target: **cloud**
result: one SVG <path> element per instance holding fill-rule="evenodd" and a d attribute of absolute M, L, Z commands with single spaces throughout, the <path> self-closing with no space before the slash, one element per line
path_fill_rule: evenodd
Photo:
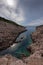
<path fill-rule="evenodd" d="M 12 7 L 13 5 L 14 7 L 14 0 L 6 0 L 8 5 Z M 16 5 L 16 4 L 15 3 L 15 5 Z"/>
<path fill-rule="evenodd" d="M 21 6 L 19 6 L 19 0 L 0 0 L 0 16 L 11 20 L 16 21 L 16 23 L 20 24 L 23 23 L 24 19 L 25 20 L 24 16 L 24 12 Z"/>
<path fill-rule="evenodd" d="M 20 0 L 20 3 L 24 10 L 25 14 L 25 16 L 28 21 L 26 21 L 27 23 L 32 20 L 35 19 L 39 18 L 38 19 L 41 17 L 43 17 L 43 0 Z"/>
<path fill-rule="evenodd" d="M 36 26 L 43 25 L 43 18 L 39 18 L 41 19 L 34 20 L 26 25 L 30 26 Z"/>

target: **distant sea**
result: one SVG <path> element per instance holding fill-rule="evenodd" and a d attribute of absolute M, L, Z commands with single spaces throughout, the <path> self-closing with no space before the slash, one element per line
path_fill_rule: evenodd
<path fill-rule="evenodd" d="M 29 51 L 27 51 L 26 47 L 27 49 L 27 45 L 28 47 L 31 43 L 32 45 L 32 40 L 30 34 L 36 30 L 36 27 L 34 26 L 28 26 L 26 27 L 27 31 L 20 34 L 16 41 L 20 41 L 19 44 L 18 42 L 16 46 L 12 45 L 11 47 L 7 49 L 2 51 L 1 53 L 0 51 L 0 55 L 10 54 L 19 58 L 20 58 L 21 54 L 25 54 L 23 55 L 28 56 L 30 55 Z M 22 40 L 22 38 L 23 38 L 23 39 Z"/>

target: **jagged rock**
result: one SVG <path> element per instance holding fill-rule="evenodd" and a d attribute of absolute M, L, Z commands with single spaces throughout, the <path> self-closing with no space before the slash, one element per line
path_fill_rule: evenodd
<path fill-rule="evenodd" d="M 33 41 L 33 43 L 36 42 L 40 41 L 39 42 L 41 41 L 39 40 L 43 40 L 43 24 L 42 26 L 38 26 L 36 27 L 36 31 L 31 34 L 31 37 Z"/>
<path fill-rule="evenodd" d="M 24 58 L 21 60 L 11 56 L 12 55 L 8 55 L 10 54 L 0 57 L 0 65 L 43 65 L 43 25 L 41 26 L 39 26 L 37 27 L 35 32 L 33 34 L 32 32 L 31 38 L 32 36 L 33 43 L 27 48 L 28 50 L 31 54 L 29 57 L 25 58 Z M 5 40 L 4 43 L 6 41 L 5 38 L 1 37 L 0 38 L 0 42 L 2 42 L 3 38 Z M 23 54 L 21 57 L 24 56 Z M 10 42 L 12 42 L 11 40 Z M 1 43 L 0 45 L 1 47 Z M 1 24 L 1 26 L 2 26 L 2 25 Z M 20 29 L 20 28 L 19 27 L 19 29 Z M 14 29 L 13 28 L 13 30 L 14 30 Z M 1 33 L 2 33 L 2 32 L 1 31 Z M 16 32 L 16 34 L 17 34 L 17 33 Z M 11 34 L 10 33 L 10 35 L 11 35 Z M 3 35 L 2 34 L 2 36 L 3 36 Z M 8 39 L 9 39 L 9 38 L 8 37 Z M 2 46 L 2 48 L 3 48 L 3 47 Z"/>
<path fill-rule="evenodd" d="M 3 19 L 5 18 L 0 17 L 0 50 L 6 49 L 7 48 L 14 44 L 18 35 L 23 32 L 26 31 L 25 27 L 19 25 L 9 20 Z"/>
<path fill-rule="evenodd" d="M 29 57 L 24 60 L 26 64 L 27 62 L 27 65 L 43 65 L 43 25 L 41 26 L 36 27 L 36 31 L 31 34 L 31 39 L 32 37 L 33 42 L 29 47 L 28 45 L 27 50 L 30 51 L 31 54 L 30 57 Z"/>
<path fill-rule="evenodd" d="M 36 31 L 31 34 L 31 39 L 32 37 L 33 43 L 28 47 L 27 48 L 29 52 L 30 50 L 30 53 L 33 53 L 40 50 L 43 50 L 43 25 L 41 26 L 36 27 Z"/>
<path fill-rule="evenodd" d="M 28 52 L 29 50 L 31 54 L 32 54 L 37 51 L 42 50 L 43 50 L 43 42 L 38 43 L 37 41 L 36 43 L 32 44 L 27 48 L 28 50 Z"/>

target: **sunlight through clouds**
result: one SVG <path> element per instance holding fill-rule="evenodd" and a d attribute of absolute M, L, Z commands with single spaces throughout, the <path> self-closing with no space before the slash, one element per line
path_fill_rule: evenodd
<path fill-rule="evenodd" d="M 4 1 L 5 5 L 6 5 L 12 8 L 14 7 L 15 9 L 17 7 L 19 0 L 1 0 Z"/>
<path fill-rule="evenodd" d="M 10 6 L 14 6 L 14 0 L 7 0 L 7 4 Z"/>
<path fill-rule="evenodd" d="M 13 21 L 19 24 L 24 23 L 22 22 L 26 19 L 24 17 L 24 13 L 23 9 L 19 4 L 19 0 L 0 0 L 1 4 L 0 2 L 0 16 L 4 17 L 5 18 Z"/>
<path fill-rule="evenodd" d="M 4 17 L 5 18 L 13 21 L 21 25 L 23 25 L 27 26 L 29 23 L 29 25 L 33 25 L 33 20 L 34 22 L 34 26 L 35 24 L 38 25 L 36 22 L 37 20 L 41 18 L 42 16 L 43 18 L 43 0 L 0 0 L 0 17 Z M 43 24 L 41 22 L 38 24 Z M 42 20 L 41 19 L 41 21 L 42 21 Z M 36 21 L 35 21 L 35 20 L 36 20 Z"/>

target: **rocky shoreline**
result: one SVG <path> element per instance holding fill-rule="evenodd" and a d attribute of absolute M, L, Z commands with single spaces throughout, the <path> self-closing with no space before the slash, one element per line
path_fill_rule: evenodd
<path fill-rule="evenodd" d="M 0 65 L 43 65 L 43 25 L 39 26 L 36 27 L 36 31 L 31 34 L 31 37 L 33 42 L 32 43 L 31 45 L 27 47 L 27 49 L 30 52 L 30 56 L 29 57 L 25 57 L 24 54 L 22 55 L 23 58 L 22 59 L 19 59 L 8 54 L 1 57 L 0 57 Z M 19 27 L 19 26 L 17 27 L 16 25 L 15 28 L 16 28 L 16 32 L 14 31 L 15 30 L 13 26 L 12 29 L 11 29 L 11 26 L 10 26 L 10 29 L 8 28 L 7 31 L 11 29 L 12 31 L 9 32 L 11 32 L 14 31 L 18 37 L 18 34 L 20 34 L 20 33 L 25 31 L 25 28 L 24 27 Z M 5 41 L 4 41 L 4 44 L 5 46 L 4 46 L 4 48 L 12 45 L 12 43 L 10 43 L 10 44 L 8 42 L 5 44 Z M 3 45 L 0 44 L 0 49 L 2 48 L 3 49 Z M 3 40 L 3 38 L 1 34 L 0 39 L 2 39 Z M 0 27 L 2 26 L 3 29 L 3 26 L 2 23 L 1 24 Z M 11 36 L 11 39 L 10 40 L 14 38 Z M 2 31 L 0 32 L 1 33 L 3 34 Z M 0 41 L 0 43 L 2 43 L 2 41 Z M 2 20 L 1 22 L 3 22 Z M 18 32 L 18 30 L 20 31 Z M 8 41 L 7 39 L 6 41 Z M 14 40 L 12 40 L 14 42 Z M 6 32 L 6 31 L 3 31 Z M 4 28 L 6 28 L 4 27 Z M 14 36 L 14 34 L 13 35 Z M 7 37 L 7 35 L 6 36 Z M 8 35 L 8 36 L 10 36 Z M 5 23 L 6 24 L 6 23 Z M 5 26 L 5 25 L 4 25 Z M 17 28 L 16 27 L 17 27 Z M 1 29 L 1 28 L 0 28 Z M 6 29 L 5 29 L 6 30 Z M 13 29 L 13 30 L 12 29 Z M 11 34 L 10 34 L 11 35 Z M 3 35 L 4 36 L 4 35 Z M 16 39 L 16 38 L 15 39 Z M 5 40 L 5 39 L 4 39 Z M 7 45 L 6 44 L 7 44 Z M 9 45 L 8 44 L 9 44 Z"/>
<path fill-rule="evenodd" d="M 14 44 L 18 36 L 22 33 L 26 31 L 25 27 L 19 25 L 9 20 L 3 19 L 5 18 L 0 17 L 0 51 L 1 51 L 9 47 Z"/>
<path fill-rule="evenodd" d="M 27 65 L 43 65 L 43 25 L 39 26 L 37 26 L 36 29 L 36 31 L 31 34 L 32 41 L 33 41 L 31 45 L 27 47 L 27 50 L 30 51 L 30 56 L 24 60 L 26 61 L 24 62 L 27 62 Z"/>
<path fill-rule="evenodd" d="M 40 50 L 43 50 L 43 26 L 38 26 L 37 28 L 36 26 L 36 31 L 31 34 L 31 37 L 33 42 L 32 43 L 27 49 L 31 51 L 31 53 L 33 53 Z"/>

